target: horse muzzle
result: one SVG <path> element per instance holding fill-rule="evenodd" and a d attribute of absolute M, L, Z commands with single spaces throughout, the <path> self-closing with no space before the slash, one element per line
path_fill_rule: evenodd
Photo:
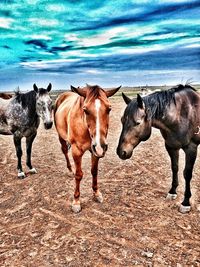
<path fill-rule="evenodd" d="M 96 157 L 100 158 L 104 157 L 105 154 L 108 148 L 108 145 L 107 144 L 99 145 L 93 144 L 91 147 L 92 152 Z"/>
<path fill-rule="evenodd" d="M 51 120 L 50 122 L 46 122 L 45 121 L 44 126 L 46 130 L 52 128 L 53 122 Z"/>
<path fill-rule="evenodd" d="M 120 159 L 125 160 L 131 158 L 133 151 L 132 149 L 132 151 L 128 151 L 121 149 L 118 147 L 117 150 L 117 155 L 118 155 Z"/>

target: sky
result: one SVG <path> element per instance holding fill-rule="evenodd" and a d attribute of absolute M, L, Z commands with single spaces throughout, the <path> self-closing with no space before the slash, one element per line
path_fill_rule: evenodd
<path fill-rule="evenodd" d="M 71 84 L 75 86 L 83 86 L 87 84 L 97 84 L 103 87 L 124 86 L 161 85 L 174 85 L 191 81 L 195 83 L 200 83 L 200 1 L 170 0 L 148 0 L 56 0 L 0 0 L 0 91 L 15 90 L 18 86 L 23 90 L 31 90 L 34 82 L 40 87 L 46 87 L 50 81 L 53 85 L 53 89 L 68 89 Z"/>

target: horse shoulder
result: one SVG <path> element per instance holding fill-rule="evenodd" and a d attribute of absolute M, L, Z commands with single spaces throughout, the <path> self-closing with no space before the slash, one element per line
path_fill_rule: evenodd
<path fill-rule="evenodd" d="M 56 128 L 60 137 L 65 140 L 69 139 L 69 130 L 71 118 L 71 113 L 76 101 L 78 96 L 76 94 L 69 92 L 63 93 L 65 94 L 60 95 L 56 102 L 56 105 L 54 115 L 55 122 Z"/>

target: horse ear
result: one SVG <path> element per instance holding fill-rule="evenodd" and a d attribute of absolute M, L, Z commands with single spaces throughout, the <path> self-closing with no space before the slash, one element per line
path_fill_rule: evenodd
<path fill-rule="evenodd" d="M 35 83 L 33 86 L 35 92 L 38 93 L 38 91 L 39 91 L 37 86 L 36 85 Z"/>
<path fill-rule="evenodd" d="M 138 107 L 142 109 L 144 109 L 145 108 L 144 103 L 142 98 L 138 93 L 137 95 L 137 99 Z"/>
<path fill-rule="evenodd" d="M 131 101 L 131 99 L 122 92 L 122 96 L 124 100 L 124 102 L 128 105 Z"/>
<path fill-rule="evenodd" d="M 121 87 L 120 85 L 119 87 L 105 91 L 107 97 L 110 97 L 114 95 Z"/>
<path fill-rule="evenodd" d="M 71 91 L 76 93 L 80 95 L 81 96 L 86 97 L 86 91 L 85 90 L 78 87 L 78 88 L 75 87 L 71 85 Z"/>
<path fill-rule="evenodd" d="M 47 88 L 47 91 L 50 92 L 52 88 L 52 84 L 50 82 Z"/>

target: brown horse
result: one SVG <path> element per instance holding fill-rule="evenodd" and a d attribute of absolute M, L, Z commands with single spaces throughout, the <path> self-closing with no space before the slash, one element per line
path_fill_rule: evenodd
<path fill-rule="evenodd" d="M 12 98 L 12 94 L 6 93 L 0 93 L 0 98 L 7 99 L 8 99 Z"/>
<path fill-rule="evenodd" d="M 137 99 L 132 100 L 123 94 L 123 97 L 127 105 L 122 120 L 123 127 L 119 141 L 117 153 L 121 159 L 127 159 L 131 157 L 134 149 L 141 141 L 145 141 L 151 136 L 151 128 L 154 127 L 159 129 L 165 141 L 165 147 L 171 159 L 172 177 L 172 185 L 167 197 L 170 199 L 175 199 L 177 195 L 176 193 L 176 189 L 178 185 L 178 166 L 179 150 L 182 149 L 185 153 L 185 168 L 183 173 L 185 180 L 185 190 L 184 199 L 180 208 L 181 213 L 189 212 L 191 208 L 190 203 L 191 192 L 190 187 L 190 182 L 192 178 L 193 167 L 197 156 L 197 148 L 200 143 L 200 96 L 192 86 L 188 85 L 179 85 L 167 91 L 157 92 L 144 97 L 139 96 L 138 94 Z"/>
<path fill-rule="evenodd" d="M 61 145 L 62 150 L 65 156 L 67 163 L 67 168 L 72 171 L 71 165 L 69 160 L 68 153 L 70 146 L 72 149 L 72 155 L 75 166 L 75 178 L 76 184 L 72 209 L 75 212 L 79 212 L 81 208 L 79 197 L 80 197 L 80 183 L 83 176 L 81 165 L 83 155 L 88 149 L 91 153 L 91 171 L 93 179 L 92 187 L 94 192 L 94 197 L 98 202 L 102 202 L 103 198 L 98 188 L 97 179 L 99 158 L 103 157 L 107 149 L 106 137 L 107 137 L 109 121 L 109 114 L 111 107 L 108 97 L 114 95 L 121 87 L 109 90 L 104 90 L 97 85 L 93 86 L 86 85 L 84 88 L 76 88 L 72 86 L 71 87 L 72 92 L 66 92 L 60 95 L 56 101 L 55 105 L 54 114 L 55 123 Z"/>

